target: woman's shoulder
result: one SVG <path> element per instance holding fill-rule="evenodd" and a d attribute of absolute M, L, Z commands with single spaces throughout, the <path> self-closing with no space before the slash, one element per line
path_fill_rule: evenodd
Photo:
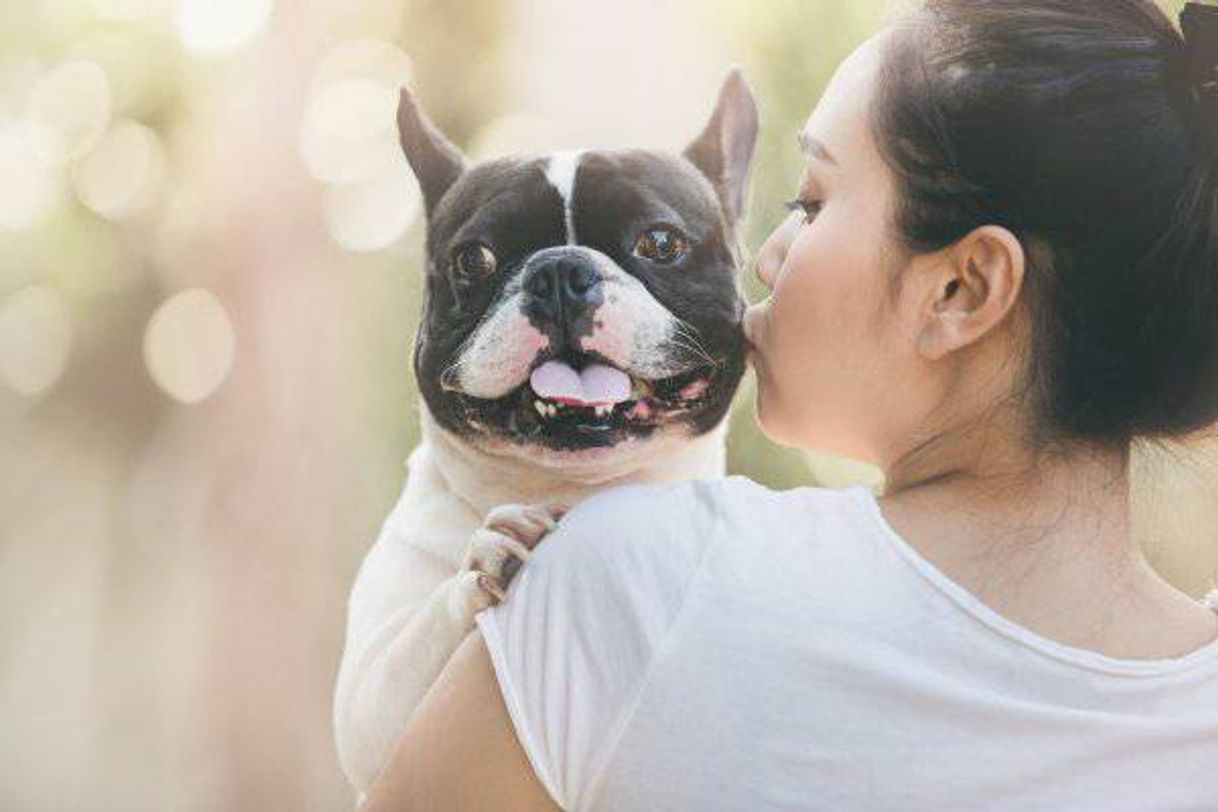
<path fill-rule="evenodd" d="M 778 491 L 739 474 L 720 478 L 618 485 L 599 492 L 574 505 L 542 547 L 549 546 L 553 552 L 581 557 L 612 558 L 635 566 L 641 557 L 664 558 L 684 567 L 720 540 L 736 546 L 752 546 L 759 540 L 781 541 L 797 537 L 829 540 L 841 534 L 837 531 L 865 519 L 859 486 L 832 488 L 805 486 Z"/>
<path fill-rule="evenodd" d="M 564 521 L 594 525 L 601 523 L 624 524 L 671 522 L 695 532 L 718 521 L 746 519 L 753 522 L 771 519 L 785 521 L 797 516 L 802 520 L 829 520 L 843 515 L 858 516 L 865 488 L 857 485 L 838 487 L 803 486 L 780 490 L 771 488 L 742 475 L 732 475 L 718 478 L 616 485 L 592 495 L 573 507 Z"/>
<path fill-rule="evenodd" d="M 707 510 L 716 510 L 718 485 L 714 480 L 686 480 L 682 481 L 620 484 L 597 492 L 574 505 L 559 522 L 557 528 L 544 540 L 530 560 L 530 566 L 593 566 L 604 575 L 609 570 L 637 570 L 643 559 L 650 559 L 652 568 L 658 562 L 676 566 L 687 566 L 702 553 L 715 520 Z"/>
<path fill-rule="evenodd" d="M 753 507 L 764 505 L 786 509 L 811 509 L 815 511 L 838 511 L 844 503 L 853 503 L 853 492 L 863 488 L 855 485 L 840 487 L 802 486 L 786 489 L 773 489 L 744 475 L 736 474 L 717 478 L 620 484 L 595 493 L 576 505 L 570 513 L 624 509 L 636 510 L 647 507 L 661 509 L 670 504 L 700 504 L 707 513 L 714 515 L 726 508 Z"/>

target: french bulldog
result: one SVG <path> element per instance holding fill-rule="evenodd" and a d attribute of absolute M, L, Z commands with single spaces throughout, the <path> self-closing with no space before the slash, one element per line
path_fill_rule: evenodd
<path fill-rule="evenodd" d="M 758 123 L 756 104 L 738 69 L 724 79 L 710 120 L 681 154 L 649 150 L 583 150 L 470 164 L 427 116 L 408 89 L 402 89 L 397 115 L 401 147 L 419 183 L 427 219 L 425 292 L 412 358 L 419 391 L 421 441 L 408 457 L 405 488 L 360 567 L 349 597 L 346 640 L 332 708 L 342 768 L 361 797 L 376 778 L 415 708 L 472 627 L 476 612 L 501 600 L 509 578 L 563 510 L 596 491 L 619 483 L 717 477 L 724 474 L 726 415 L 745 366 L 738 232 Z"/>

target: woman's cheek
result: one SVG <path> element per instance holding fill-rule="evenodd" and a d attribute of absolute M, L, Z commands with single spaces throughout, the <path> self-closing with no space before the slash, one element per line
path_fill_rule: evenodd
<path fill-rule="evenodd" d="M 771 291 L 769 298 L 751 307 L 746 317 L 746 334 L 755 348 L 753 359 L 764 399 L 774 406 L 786 399 L 782 392 L 797 383 L 801 375 L 800 362 L 809 333 L 808 315 L 812 311 L 806 298 L 814 270 L 808 243 L 809 229 L 800 213 L 795 213 L 772 237 L 765 247 L 764 265 L 759 263 L 759 276 Z"/>
<path fill-rule="evenodd" d="M 819 325 L 818 311 L 822 309 L 822 296 L 818 294 L 818 263 L 815 257 L 816 253 L 806 230 L 793 242 L 776 282 L 768 315 L 768 345 L 771 354 L 793 359 L 797 367 L 810 349 L 809 344 L 815 341 Z"/>
<path fill-rule="evenodd" d="M 784 260 L 775 277 L 772 292 L 772 298 L 776 304 L 781 303 L 785 310 L 798 310 L 807 304 L 798 300 L 803 296 L 803 288 L 807 286 L 814 271 L 813 264 L 805 240 L 801 235 L 789 244 Z"/>

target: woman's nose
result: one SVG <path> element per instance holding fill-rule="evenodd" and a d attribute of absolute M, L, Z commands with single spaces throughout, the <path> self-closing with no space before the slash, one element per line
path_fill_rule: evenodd
<path fill-rule="evenodd" d="M 774 251 L 767 243 L 755 258 L 753 269 L 757 277 L 766 289 L 772 290 L 775 271 Z"/>
<path fill-rule="evenodd" d="M 794 218 L 789 218 L 777 228 L 769 236 L 759 251 L 754 262 L 754 271 L 761 283 L 768 289 L 772 290 L 779 270 L 784 262 L 792 235 L 792 222 Z"/>

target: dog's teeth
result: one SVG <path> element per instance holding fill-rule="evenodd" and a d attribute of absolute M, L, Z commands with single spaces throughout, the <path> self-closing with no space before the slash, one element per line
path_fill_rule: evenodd
<path fill-rule="evenodd" d="M 553 406 L 556 410 L 561 410 L 564 408 L 565 404 L 564 404 L 560 402 L 553 404 Z"/>
<path fill-rule="evenodd" d="M 535 400 L 534 403 L 535 410 L 542 416 L 547 416 L 547 410 L 544 403 L 539 400 Z"/>

